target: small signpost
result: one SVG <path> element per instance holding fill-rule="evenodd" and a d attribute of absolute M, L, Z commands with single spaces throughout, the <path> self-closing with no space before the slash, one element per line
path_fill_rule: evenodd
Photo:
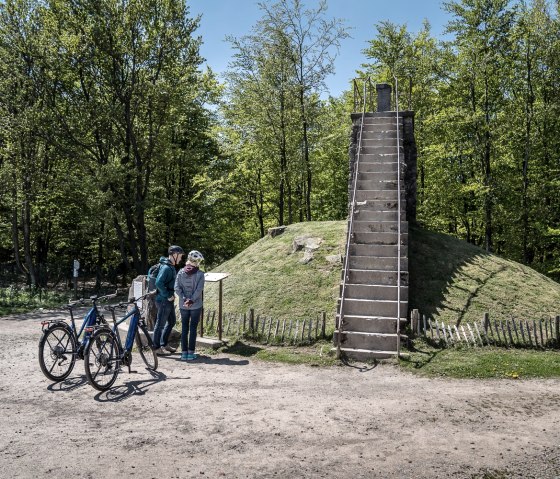
<path fill-rule="evenodd" d="M 205 273 L 205 282 L 219 282 L 218 311 L 218 337 L 221 342 L 222 339 L 222 310 L 223 292 L 222 281 L 230 275 L 230 273 Z M 201 336 L 203 336 L 203 325 L 201 328 Z M 201 325 L 203 320 L 203 313 L 201 316 Z"/>
<path fill-rule="evenodd" d="M 76 259 L 74 259 L 73 264 L 73 274 L 74 294 L 74 298 L 76 299 L 77 297 L 78 277 L 80 266 L 80 262 Z"/>

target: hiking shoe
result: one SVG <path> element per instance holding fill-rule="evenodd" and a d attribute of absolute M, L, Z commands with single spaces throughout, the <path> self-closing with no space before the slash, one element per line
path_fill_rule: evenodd
<path fill-rule="evenodd" d="M 193 353 L 191 354 L 187 354 L 186 359 L 187 361 L 191 361 L 197 359 L 198 357 L 198 355 Z"/>
<path fill-rule="evenodd" d="M 155 349 L 156 354 L 162 356 L 171 354 L 170 352 L 161 347 L 162 348 L 159 348 Z"/>
<path fill-rule="evenodd" d="M 188 356 L 188 353 L 182 352 L 181 355 L 181 360 L 187 360 Z"/>
<path fill-rule="evenodd" d="M 177 348 L 175 348 L 169 345 L 166 345 L 161 348 L 167 351 L 172 354 L 176 352 Z"/>

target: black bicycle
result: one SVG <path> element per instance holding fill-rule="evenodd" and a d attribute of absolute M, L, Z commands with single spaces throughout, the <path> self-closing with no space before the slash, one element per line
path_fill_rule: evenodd
<path fill-rule="evenodd" d="M 148 369 L 156 370 L 158 365 L 158 359 L 153 347 L 152 339 L 137 304 L 152 292 L 131 301 L 114 306 L 105 307 L 112 312 L 113 320 L 113 328 L 104 325 L 100 326 L 92 326 L 86 329 L 93 333 L 85 351 L 85 372 L 89 383 L 97 390 L 104 391 L 112 386 L 117 377 L 122 365 L 126 365 L 131 373 L 132 352 L 134 344 Z M 124 347 L 119 332 L 119 326 L 130 317 L 130 321 Z M 115 311 L 118 308 L 124 308 L 131 307 L 127 314 L 117 321 Z"/>
<path fill-rule="evenodd" d="M 41 322 L 43 332 L 39 344 L 38 354 L 40 367 L 45 376 L 51 380 L 56 382 L 64 380 L 71 372 L 75 365 L 76 359 L 83 359 L 85 350 L 90 340 L 91 334 L 87 328 L 97 325 L 107 324 L 97 305 L 98 301 L 116 297 L 117 293 L 102 296 L 93 296 L 89 298 L 92 302 L 92 306 L 84 317 L 83 322 L 78 332 L 75 322 L 73 310 L 76 306 L 85 304 L 84 298 L 71 302 L 63 307 L 70 312 L 70 324 L 62 320 L 47 320 Z"/>

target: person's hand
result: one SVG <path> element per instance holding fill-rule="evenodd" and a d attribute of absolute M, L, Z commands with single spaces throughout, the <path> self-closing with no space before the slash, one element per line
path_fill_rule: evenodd
<path fill-rule="evenodd" d="M 184 306 L 189 307 L 193 304 L 195 303 L 190 299 L 187 299 L 186 301 L 185 299 Z"/>
<path fill-rule="evenodd" d="M 168 298 L 168 301 L 173 302 L 174 302 L 175 298 L 176 297 L 172 296 Z"/>

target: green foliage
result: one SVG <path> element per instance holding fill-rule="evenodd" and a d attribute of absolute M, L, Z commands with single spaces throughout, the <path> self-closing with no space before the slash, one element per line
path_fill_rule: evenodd
<path fill-rule="evenodd" d="M 509 350 L 490 348 L 461 348 L 439 349 L 432 347 L 419 339 L 414 341 L 414 348 L 408 357 L 399 361 L 400 366 L 420 374 L 433 377 L 468 378 L 486 379 L 490 378 L 515 380 L 533 378 L 555 378 L 560 377 L 560 357 L 556 351 Z"/>
<path fill-rule="evenodd" d="M 30 311 L 40 308 L 45 308 L 58 307 L 65 303 L 69 298 L 59 293 L 40 289 L 34 289 L 26 287 L 19 288 L 15 286 L 11 286 L 6 288 L 0 288 L 0 316 Z"/>
<path fill-rule="evenodd" d="M 560 55 L 557 39 L 560 29 L 559 16 L 551 11 L 550 3 L 540 0 L 528 2 L 501 0 L 457 0 L 443 3 L 450 16 L 446 42 L 439 42 L 431 36 L 428 23 L 417 35 L 409 32 L 405 26 L 384 22 L 378 23 L 376 35 L 364 53 L 373 63 L 364 65 L 366 73 L 373 75 L 376 80 L 394 82 L 393 75 L 399 78 L 400 106 L 415 110 L 415 133 L 418 150 L 418 221 L 428 228 L 452 234 L 504 256 L 531 266 L 557 280 L 560 261 L 560 244 L 558 236 L 550 235 L 560 224 L 560 202 L 558 180 L 560 166 L 553 152 L 558 150 L 558 131 L 559 87 L 556 81 Z"/>
<path fill-rule="evenodd" d="M 4 123 L 0 138 L 0 215 L 7 228 L 0 233 L 2 260 L 12 256 L 19 271 L 26 274 L 29 285 L 43 285 L 58 279 L 51 274 L 63 264 L 68 273 L 72 259 L 80 258 L 84 273 L 115 277 L 116 271 L 145 273 L 148 264 L 172 243 L 194 245 L 209 244 L 206 254 L 210 261 L 225 257 L 231 248 L 240 248 L 235 241 L 213 247 L 211 240 L 217 230 L 225 237 L 233 237 L 228 230 L 234 211 L 215 211 L 214 204 L 224 197 L 214 187 L 225 174 L 213 132 L 217 119 L 205 106 L 218 99 L 220 88 L 211 72 L 200 72 L 199 39 L 193 36 L 199 20 L 189 18 L 185 0 L 123 2 L 112 0 L 93 2 L 10 0 L 0 5 L 0 113 Z"/>

